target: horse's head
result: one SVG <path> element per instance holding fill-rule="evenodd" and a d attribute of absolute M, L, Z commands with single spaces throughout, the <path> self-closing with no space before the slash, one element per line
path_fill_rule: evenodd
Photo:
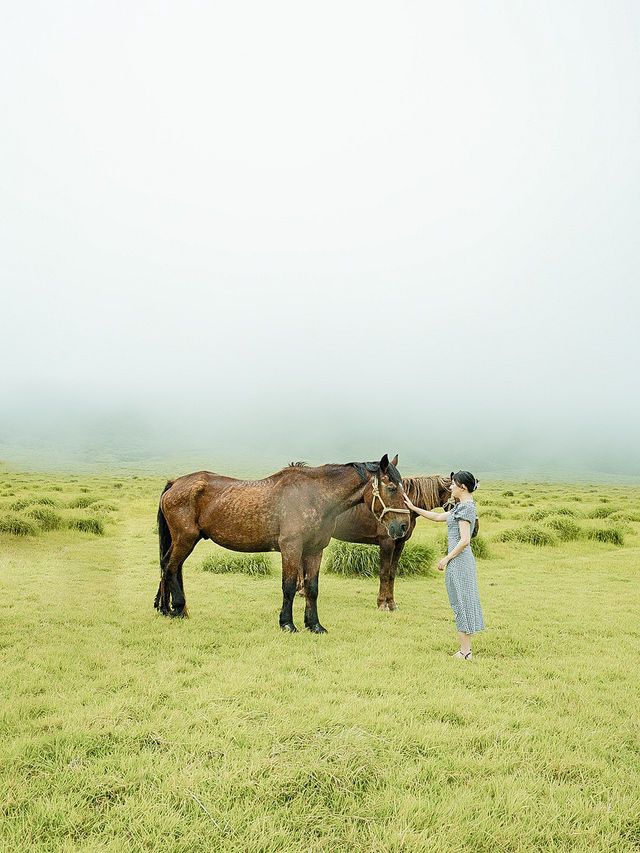
<path fill-rule="evenodd" d="M 445 508 L 445 510 L 452 507 L 454 502 L 451 492 L 451 479 L 450 475 L 445 477 L 439 477 L 438 481 L 439 501 L 438 506 Z"/>
<path fill-rule="evenodd" d="M 370 509 L 380 524 L 387 529 L 389 536 L 394 539 L 403 538 L 408 532 L 409 528 L 410 514 L 404 502 L 404 491 L 400 475 L 396 468 L 397 456 L 390 462 L 386 453 L 377 464 L 367 464 L 366 468 L 372 474 L 365 487 L 363 501 Z"/>

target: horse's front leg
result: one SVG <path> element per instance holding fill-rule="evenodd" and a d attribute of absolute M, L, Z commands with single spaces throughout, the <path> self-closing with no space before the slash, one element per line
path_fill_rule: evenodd
<path fill-rule="evenodd" d="M 297 630 L 293 622 L 293 617 L 292 613 L 293 603 L 295 597 L 298 575 L 301 570 L 301 563 L 302 559 L 301 546 L 281 546 L 282 562 L 282 579 L 283 603 L 279 618 L 279 622 L 281 629 L 289 632 L 296 632 Z"/>
<path fill-rule="evenodd" d="M 394 550 L 394 541 L 389 538 L 385 538 L 380 543 L 380 584 L 377 602 L 379 610 L 387 611 L 392 609 L 389 605 L 389 599 L 393 600 L 393 583 L 390 578 L 390 573 Z"/>
<path fill-rule="evenodd" d="M 322 557 L 322 551 L 320 554 L 303 557 L 304 574 L 304 589 L 306 601 L 305 613 L 304 617 L 305 627 L 314 633 L 320 634 L 327 633 L 326 629 L 320 624 L 317 611 L 317 605 L 319 574 L 320 565 Z"/>
<path fill-rule="evenodd" d="M 397 605 L 394 599 L 394 586 L 399 560 L 406 543 L 406 539 L 405 539 L 395 541 L 390 567 L 389 574 L 388 593 L 387 602 L 389 610 L 397 610 Z"/>
<path fill-rule="evenodd" d="M 300 597 L 305 597 L 304 581 L 302 562 L 298 573 L 297 582 L 297 591 Z"/>

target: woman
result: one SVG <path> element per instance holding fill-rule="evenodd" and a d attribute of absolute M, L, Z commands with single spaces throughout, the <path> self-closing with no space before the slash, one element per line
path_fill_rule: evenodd
<path fill-rule="evenodd" d="M 471 636 L 484 628 L 484 624 L 477 583 L 475 560 L 470 546 L 471 534 L 477 514 L 472 494 L 477 487 L 478 482 L 474 476 L 466 470 L 451 474 L 451 493 L 456 502 L 455 506 L 450 512 L 438 513 L 417 508 L 405 494 L 405 503 L 412 511 L 430 520 L 437 522 L 447 522 L 448 534 L 448 553 L 438 564 L 438 569 L 442 571 L 446 566 L 445 582 L 450 603 L 454 612 L 460 643 L 460 650 L 453 655 L 457 658 L 472 661 Z"/>

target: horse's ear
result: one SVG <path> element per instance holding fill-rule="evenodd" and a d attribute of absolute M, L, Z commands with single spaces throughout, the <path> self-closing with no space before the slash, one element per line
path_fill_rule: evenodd
<path fill-rule="evenodd" d="M 388 455 L 385 453 L 381 459 L 379 464 L 380 472 L 386 474 L 388 469 L 389 463 Z"/>
<path fill-rule="evenodd" d="M 394 458 L 391 462 L 391 466 L 392 464 L 395 468 L 397 466 L 398 462 L 398 454 L 396 454 Z"/>

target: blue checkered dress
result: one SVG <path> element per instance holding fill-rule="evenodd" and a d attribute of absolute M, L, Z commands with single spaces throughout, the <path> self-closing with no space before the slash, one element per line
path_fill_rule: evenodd
<path fill-rule="evenodd" d="M 450 603 L 454 613 L 457 630 L 469 634 L 473 634 L 485 628 L 477 584 L 475 559 L 469 544 L 460 554 L 448 563 L 445 574 L 445 583 Z M 458 502 L 447 519 L 448 551 L 453 550 L 460 540 L 459 520 L 469 521 L 472 533 L 474 527 L 477 511 L 474 501 Z"/>

